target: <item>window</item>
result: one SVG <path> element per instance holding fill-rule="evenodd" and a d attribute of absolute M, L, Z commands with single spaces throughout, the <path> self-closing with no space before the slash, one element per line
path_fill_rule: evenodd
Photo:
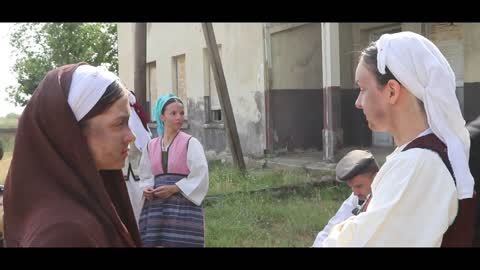
<path fill-rule="evenodd" d="M 156 76 L 156 61 L 147 64 L 147 91 L 146 95 L 147 103 L 147 108 L 151 108 L 149 112 L 148 111 L 145 113 L 150 113 L 152 121 L 153 121 L 154 117 L 153 116 L 153 109 L 151 109 L 153 105 L 156 101 L 158 97 L 158 90 Z"/>
<path fill-rule="evenodd" d="M 211 110 L 211 122 L 221 122 L 222 120 L 222 118 L 221 109 L 217 109 L 219 110 Z"/>
<path fill-rule="evenodd" d="M 464 50 L 463 41 L 464 43 L 463 32 L 461 26 L 450 23 L 435 23 L 433 24 L 428 24 L 428 37 L 438 48 L 445 57 L 446 58 L 455 74 L 457 87 L 464 87 Z"/>
<path fill-rule="evenodd" d="M 210 59 L 208 49 L 204 48 L 203 50 L 204 54 L 204 76 L 205 98 L 205 119 L 207 123 L 223 122 L 223 120 L 221 108 L 217 89 L 214 77 L 212 68 L 210 64 Z M 218 47 L 220 57 L 221 59 L 221 45 L 217 45 Z"/>
<path fill-rule="evenodd" d="M 179 97 L 184 103 L 185 119 L 187 119 L 188 113 L 188 101 L 186 85 L 186 65 L 185 54 L 173 57 L 173 93 Z"/>

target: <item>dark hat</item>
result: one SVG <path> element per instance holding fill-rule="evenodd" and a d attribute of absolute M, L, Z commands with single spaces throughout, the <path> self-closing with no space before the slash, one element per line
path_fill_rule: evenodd
<path fill-rule="evenodd" d="M 366 169 L 374 164 L 378 167 L 378 165 L 374 157 L 370 152 L 363 150 L 353 150 L 348 153 L 337 163 L 336 170 L 336 174 L 337 180 L 342 181 L 347 181 L 356 176 L 365 172 L 365 168 Z"/>

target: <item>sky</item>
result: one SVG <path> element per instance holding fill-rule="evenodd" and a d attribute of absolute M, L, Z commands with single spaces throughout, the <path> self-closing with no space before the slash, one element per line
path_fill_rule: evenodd
<path fill-rule="evenodd" d="M 16 83 L 15 76 L 10 70 L 11 66 L 13 65 L 14 61 L 10 56 L 12 49 L 9 44 L 9 40 L 8 33 L 9 27 L 13 25 L 13 23 L 0 23 L 0 117 L 3 117 L 9 113 L 13 112 L 19 114 L 23 111 L 23 107 L 17 107 L 11 103 L 6 101 L 7 95 L 5 88 L 11 85 Z"/>

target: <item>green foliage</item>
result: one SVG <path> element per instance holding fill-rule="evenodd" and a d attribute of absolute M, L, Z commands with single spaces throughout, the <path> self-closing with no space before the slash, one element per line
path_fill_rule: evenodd
<path fill-rule="evenodd" d="M 103 65 L 113 72 L 118 73 L 117 29 L 115 24 L 105 23 L 17 23 L 12 28 L 10 34 L 10 43 L 14 50 L 13 56 L 16 60 L 12 70 L 16 73 L 18 85 L 8 87 L 7 92 L 9 96 L 9 100 L 19 106 L 24 106 L 48 71 L 66 64 L 85 62 L 94 66 Z"/>

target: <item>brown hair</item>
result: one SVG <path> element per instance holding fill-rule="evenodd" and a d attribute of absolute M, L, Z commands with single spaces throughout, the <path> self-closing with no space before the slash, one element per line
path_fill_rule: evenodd
<path fill-rule="evenodd" d="M 373 175 L 377 173 L 379 170 L 378 164 L 377 164 L 375 160 L 372 161 L 374 162 L 372 162 L 362 170 L 358 173 L 358 175 L 363 174 Z"/>
<path fill-rule="evenodd" d="M 176 102 L 181 103 L 183 106 L 183 103 L 180 99 L 176 98 L 171 98 L 173 99 L 169 99 L 164 105 L 161 111 L 161 115 L 164 115 L 166 107 L 170 104 Z"/>
<path fill-rule="evenodd" d="M 378 70 L 377 65 L 377 58 L 378 50 L 376 44 L 376 42 L 372 42 L 371 44 L 362 51 L 360 56 L 360 60 L 364 59 L 363 60 L 368 70 L 372 72 L 374 74 L 378 84 L 381 86 L 385 86 L 389 80 L 393 79 L 394 80 L 398 81 L 388 68 L 389 67 L 385 67 L 385 74 L 381 74 Z"/>

